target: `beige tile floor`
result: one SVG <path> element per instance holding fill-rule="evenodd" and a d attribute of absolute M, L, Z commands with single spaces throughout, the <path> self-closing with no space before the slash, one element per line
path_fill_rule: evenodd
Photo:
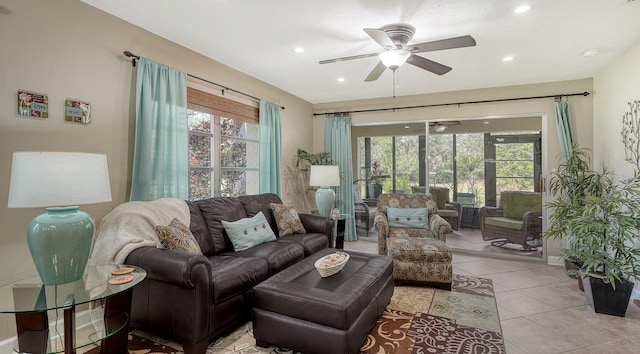
<path fill-rule="evenodd" d="M 625 318 L 594 313 L 587 305 L 583 293 L 578 289 L 577 281 L 566 276 L 562 267 L 552 266 L 539 262 L 523 260 L 501 259 L 462 253 L 454 250 L 453 261 L 453 273 L 488 278 L 493 281 L 507 354 L 523 354 L 566 353 L 579 354 L 640 353 L 640 308 L 630 303 Z M 354 242 L 346 242 L 344 249 L 372 253 L 377 253 L 377 243 L 361 240 Z"/>

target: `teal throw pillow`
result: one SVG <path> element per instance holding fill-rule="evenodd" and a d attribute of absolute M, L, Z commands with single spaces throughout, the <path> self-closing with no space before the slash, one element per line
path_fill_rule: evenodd
<path fill-rule="evenodd" d="M 387 210 L 388 221 L 390 227 L 403 228 L 411 228 L 424 229 L 428 228 L 428 208 L 392 208 L 388 207 Z"/>
<path fill-rule="evenodd" d="M 261 212 L 252 217 L 238 220 L 233 222 L 221 221 L 233 245 L 236 252 L 245 250 L 268 241 L 272 241 L 276 239 L 275 235 L 269 225 L 263 213 Z"/>

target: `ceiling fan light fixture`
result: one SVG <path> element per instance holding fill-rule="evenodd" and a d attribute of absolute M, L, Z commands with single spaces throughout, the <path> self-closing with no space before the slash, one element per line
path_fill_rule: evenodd
<path fill-rule="evenodd" d="M 411 55 L 407 50 L 403 49 L 392 49 L 383 52 L 378 55 L 379 58 L 386 67 L 392 70 L 395 70 L 401 66 L 406 63 L 407 60 Z"/>

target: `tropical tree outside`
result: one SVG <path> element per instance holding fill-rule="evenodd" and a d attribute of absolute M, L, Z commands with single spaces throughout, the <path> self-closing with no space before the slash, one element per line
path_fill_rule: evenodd
<path fill-rule="evenodd" d="M 534 151 L 532 143 L 505 143 L 495 144 L 496 152 L 496 159 L 485 159 L 485 134 L 481 133 L 455 134 L 456 152 L 456 161 L 457 193 L 474 193 L 476 206 L 486 205 L 485 190 L 485 163 L 496 163 L 496 190 L 498 194 L 505 190 L 516 190 L 533 191 L 535 182 L 534 167 Z M 372 177 L 366 166 L 374 162 L 379 165 L 383 175 L 395 176 L 396 190 L 411 193 L 411 187 L 423 185 L 419 178 L 419 136 L 395 136 L 395 156 L 392 149 L 393 137 L 369 137 L 371 146 L 369 164 L 365 160 L 365 138 L 359 138 L 359 151 L 361 176 Z M 428 151 L 427 160 L 430 185 L 448 187 L 453 201 L 454 180 L 453 134 L 430 134 L 428 140 Z M 383 192 L 393 192 L 393 178 L 369 181 L 378 182 L 383 185 Z M 393 171 L 394 155 L 396 171 Z M 515 131 L 511 136 L 519 134 Z"/>

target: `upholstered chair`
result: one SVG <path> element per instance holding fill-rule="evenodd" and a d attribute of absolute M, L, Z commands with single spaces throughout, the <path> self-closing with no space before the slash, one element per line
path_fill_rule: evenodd
<path fill-rule="evenodd" d="M 452 230 L 450 224 L 436 213 L 437 207 L 433 196 L 424 194 L 383 194 L 378 197 L 375 225 L 378 232 L 378 242 L 379 254 L 387 255 L 394 260 L 394 278 L 397 283 L 406 282 L 430 284 L 438 285 L 445 289 L 451 289 L 452 275 L 452 267 L 451 263 L 452 253 L 450 247 L 446 245 L 446 234 Z"/>

